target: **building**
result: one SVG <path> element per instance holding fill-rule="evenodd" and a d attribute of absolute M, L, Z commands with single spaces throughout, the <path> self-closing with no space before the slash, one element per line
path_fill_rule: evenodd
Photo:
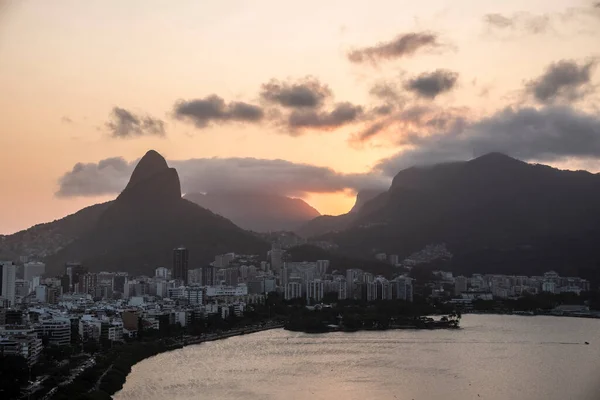
<path fill-rule="evenodd" d="M 387 257 L 386 253 L 379 253 L 375 255 L 375 258 L 379 261 L 384 261 L 384 263 L 387 259 Z"/>
<path fill-rule="evenodd" d="M 459 295 L 463 292 L 467 292 L 467 285 L 468 279 L 463 276 L 459 276 L 455 278 L 455 282 L 454 293 L 455 295 Z"/>
<path fill-rule="evenodd" d="M 13 330 L 5 330 L 0 333 L 0 353 L 6 355 L 16 355 L 25 358 L 29 367 L 30 367 L 36 363 L 43 349 L 42 339 L 38 338 L 34 331 L 24 332 L 28 330 L 19 329 Z"/>
<path fill-rule="evenodd" d="M 49 346 L 65 346 L 70 344 L 71 340 L 71 321 L 65 318 L 63 319 L 55 318 L 57 319 L 45 320 L 40 321 L 35 327 L 39 337 L 47 337 Z"/>
<path fill-rule="evenodd" d="M 311 303 L 318 302 L 322 301 L 324 294 L 324 282 L 319 279 L 315 279 L 307 282 L 306 287 L 306 296 L 307 302 Z"/>
<path fill-rule="evenodd" d="M 213 266 L 209 265 L 201 268 L 202 269 L 201 284 L 205 286 L 214 286 L 216 283 L 216 268 Z"/>
<path fill-rule="evenodd" d="M 302 286 L 300 282 L 290 282 L 286 285 L 285 290 L 285 298 L 286 300 L 290 300 L 296 298 L 301 298 L 302 296 Z"/>
<path fill-rule="evenodd" d="M 96 288 L 98 287 L 98 275 L 95 273 L 85 273 L 81 278 L 81 292 L 83 293 L 92 295 L 94 298 Z"/>
<path fill-rule="evenodd" d="M 192 269 L 188 271 L 188 284 L 193 285 L 191 284 L 201 285 L 202 283 L 202 269 L 200 268 L 195 268 L 197 269 Z"/>
<path fill-rule="evenodd" d="M 271 264 L 271 268 L 276 274 L 280 274 L 281 270 L 283 266 L 283 259 L 284 251 L 281 247 L 281 245 L 277 243 L 273 243 L 270 253 Z"/>
<path fill-rule="evenodd" d="M 65 293 L 69 292 L 74 293 L 79 293 L 83 292 L 82 281 L 82 276 L 88 271 L 80 263 L 76 262 L 67 262 L 65 265 L 65 275 L 69 277 L 68 284 L 68 290 L 64 291 Z"/>
<path fill-rule="evenodd" d="M 327 273 L 329 268 L 330 262 L 329 260 L 317 260 L 316 265 L 317 272 L 318 276 L 322 277 L 323 276 Z"/>
<path fill-rule="evenodd" d="M 399 256 L 396 254 L 390 254 L 389 257 L 389 263 L 394 266 L 395 266 L 399 265 Z"/>
<path fill-rule="evenodd" d="M 159 278 L 170 279 L 171 277 L 171 272 L 168 268 L 164 267 L 159 267 L 155 269 L 155 277 L 161 277 Z"/>
<path fill-rule="evenodd" d="M 173 279 L 180 280 L 187 285 L 188 281 L 188 271 L 189 253 L 187 249 L 183 247 L 180 247 L 173 250 Z"/>
<path fill-rule="evenodd" d="M 1 273 L 0 274 L 0 296 L 8 301 L 9 305 L 12 306 L 15 304 L 15 294 L 16 272 L 16 267 L 10 260 L 5 262 L 0 262 Z"/>
<path fill-rule="evenodd" d="M 405 277 L 398 277 L 391 281 L 390 282 L 392 294 L 392 298 L 395 299 L 407 301 L 412 302 L 413 300 L 413 291 L 412 282 L 411 278 Z"/>
<path fill-rule="evenodd" d="M 45 272 L 45 264 L 42 262 L 26 262 L 23 268 L 24 274 L 23 279 L 28 282 L 32 281 L 34 277 L 38 276 L 42 276 Z"/>

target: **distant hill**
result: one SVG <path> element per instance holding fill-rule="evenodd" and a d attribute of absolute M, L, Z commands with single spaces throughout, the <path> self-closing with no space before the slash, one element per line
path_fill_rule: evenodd
<path fill-rule="evenodd" d="M 350 226 L 357 216 L 359 212 L 365 205 L 375 198 L 386 192 L 375 190 L 363 190 L 358 192 L 355 203 L 351 210 L 346 214 L 337 216 L 325 215 L 319 216 L 296 228 L 295 232 L 302 237 L 306 238 L 318 236 L 331 232 L 343 230 Z"/>
<path fill-rule="evenodd" d="M 62 273 L 64 262 L 76 260 L 80 261 L 92 271 L 123 271 L 139 274 L 152 274 L 157 265 L 172 266 L 172 248 L 182 245 L 190 250 L 190 269 L 212 260 L 215 255 L 231 251 L 240 253 L 263 254 L 268 250 L 268 244 L 252 234 L 241 229 L 227 219 L 186 200 L 181 198 L 180 181 L 176 170 L 168 167 L 163 157 L 154 151 L 149 151 L 138 163 L 126 188 L 98 217 L 96 223 L 65 247 L 46 259 L 50 274 Z"/>
<path fill-rule="evenodd" d="M 455 270 L 463 272 L 501 272 L 531 275 L 554 269 L 563 275 L 590 274 L 600 269 L 600 175 L 584 172 L 563 171 L 542 165 L 532 165 L 495 152 L 470 161 L 409 168 L 397 174 L 388 192 L 377 196 L 368 202 L 348 222 L 348 216 L 332 217 L 328 224 L 342 226 L 338 231 L 321 235 L 321 238 L 337 244 L 340 251 L 357 255 L 368 255 L 380 251 L 405 257 L 431 243 L 446 243 L 453 255 L 452 264 Z"/>
<path fill-rule="evenodd" d="M 281 231 L 290 231 L 299 227 L 308 221 L 320 215 L 318 211 L 300 199 L 265 193 L 239 192 L 204 193 L 195 193 L 186 194 L 184 198 L 229 219 L 241 228 L 258 232 Z"/>

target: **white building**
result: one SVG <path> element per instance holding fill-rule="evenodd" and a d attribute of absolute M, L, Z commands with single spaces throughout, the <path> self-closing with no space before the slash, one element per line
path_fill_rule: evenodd
<path fill-rule="evenodd" d="M 556 289 L 556 285 L 555 282 L 551 281 L 546 281 L 542 283 L 542 291 L 544 292 L 555 293 Z"/>
<path fill-rule="evenodd" d="M 324 285 L 323 281 L 319 279 L 315 279 L 307 282 L 306 287 L 306 298 L 308 302 L 318 302 L 322 301 L 324 294 Z"/>
<path fill-rule="evenodd" d="M 0 296 L 7 300 L 12 307 L 15 303 L 15 292 L 16 270 L 16 266 L 10 261 L 5 262 L 0 262 L 0 267 L 2 270 L 1 276 L 2 278 L 2 282 Z"/>
<path fill-rule="evenodd" d="M 248 294 L 248 289 L 245 284 L 241 284 L 237 286 L 211 286 L 206 288 L 206 297 L 231 296 L 244 296 Z"/>
<path fill-rule="evenodd" d="M 36 326 L 36 331 L 40 333 L 43 336 L 48 338 L 48 344 L 51 346 L 65 346 L 70 344 L 71 338 L 71 324 L 69 319 L 56 318 L 49 320 L 42 320 Z"/>
<path fill-rule="evenodd" d="M 290 300 L 296 298 L 301 298 L 302 296 L 302 286 L 300 282 L 290 282 L 286 285 L 285 290 L 285 298 L 286 300 Z"/>
<path fill-rule="evenodd" d="M 171 271 L 168 268 L 164 267 L 159 267 L 155 269 L 155 277 L 158 277 L 166 279 L 170 279 L 171 275 Z"/>

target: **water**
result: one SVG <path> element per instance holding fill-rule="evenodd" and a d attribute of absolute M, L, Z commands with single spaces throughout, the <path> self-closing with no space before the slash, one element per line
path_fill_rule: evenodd
<path fill-rule="evenodd" d="M 134 366 L 123 389 L 113 397 L 118 400 L 151 399 L 288 399 L 292 400 L 317 399 L 394 399 L 398 400 L 443 399 L 455 400 L 474 399 L 519 399 L 530 400 L 569 399 L 600 400 L 600 320 L 569 318 L 481 315 L 465 315 L 461 322 L 462 330 L 360 332 L 313 335 L 274 330 L 197 345 L 152 357 Z"/>

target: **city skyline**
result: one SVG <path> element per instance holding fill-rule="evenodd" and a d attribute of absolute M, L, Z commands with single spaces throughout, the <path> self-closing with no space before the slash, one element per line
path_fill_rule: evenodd
<path fill-rule="evenodd" d="M 598 55 L 594 51 L 600 24 L 600 8 L 595 1 L 486 2 L 467 0 L 449 6 L 441 0 L 419 4 L 381 1 L 372 4 L 343 2 L 287 4 L 269 1 L 257 5 L 235 0 L 207 6 L 196 2 L 86 2 L 4 2 L 0 9 L 0 82 L 4 89 L 0 101 L 7 116 L 0 121 L 0 146 L 7 150 L 0 161 L 1 185 L 0 233 L 7 234 L 68 215 L 88 205 L 110 200 L 122 189 L 136 161 L 151 147 L 162 153 L 181 174 L 184 192 L 193 190 L 246 189 L 241 183 L 262 184 L 261 191 L 276 187 L 279 194 L 303 198 L 323 214 L 341 214 L 351 209 L 356 189 L 385 187 L 398 170 L 413 164 L 464 159 L 490 151 L 570 169 L 600 170 L 596 157 L 599 153 Z"/>

